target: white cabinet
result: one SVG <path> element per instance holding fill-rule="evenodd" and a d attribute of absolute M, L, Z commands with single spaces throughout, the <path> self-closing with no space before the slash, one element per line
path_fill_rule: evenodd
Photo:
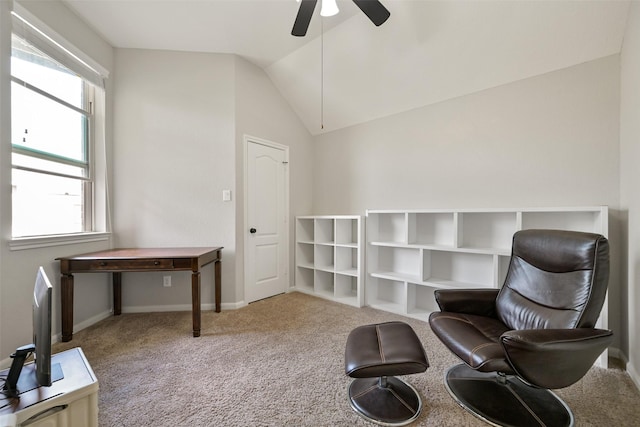
<path fill-rule="evenodd" d="M 372 307 L 405 315 L 427 321 L 430 313 L 438 309 L 433 296 L 434 290 L 452 288 L 499 288 L 503 284 L 509 264 L 513 234 L 518 230 L 539 228 L 572 230 L 598 233 L 607 236 L 608 232 L 608 207 L 596 207 L 468 210 L 368 210 L 366 219 L 367 249 L 367 273 L 365 291 L 366 304 Z M 607 310 L 606 303 L 601 315 L 600 327 L 606 327 Z"/>
<path fill-rule="evenodd" d="M 363 305 L 364 300 L 362 287 L 364 270 L 363 265 L 364 258 L 362 249 L 363 233 L 363 222 L 361 216 L 301 216 L 296 218 L 296 241 L 295 258 L 296 262 L 295 281 L 295 290 L 316 295 L 321 297 L 359 307 Z"/>
<path fill-rule="evenodd" d="M 52 355 L 52 365 L 59 363 L 63 378 L 53 382 L 50 387 L 40 387 L 21 393 L 15 405 L 6 406 L 0 409 L 0 425 L 4 426 L 55 427 L 98 427 L 98 382 L 90 366 L 81 349 L 78 347 Z M 32 371 L 32 365 L 26 365 L 22 373 Z"/>

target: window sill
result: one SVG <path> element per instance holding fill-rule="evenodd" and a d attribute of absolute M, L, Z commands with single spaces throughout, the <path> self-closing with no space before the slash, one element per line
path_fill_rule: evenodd
<path fill-rule="evenodd" d="M 12 251 L 50 247 L 73 244 L 86 243 L 90 242 L 105 241 L 109 240 L 111 234 L 107 232 L 90 232 L 86 233 L 59 235 L 43 236 L 14 238 L 9 241 L 9 249 Z"/>

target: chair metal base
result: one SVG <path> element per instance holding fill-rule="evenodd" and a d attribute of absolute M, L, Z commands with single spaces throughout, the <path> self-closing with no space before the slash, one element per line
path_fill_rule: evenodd
<path fill-rule="evenodd" d="M 506 376 L 495 373 L 485 373 L 476 371 L 464 364 L 452 366 L 445 374 L 445 384 L 448 391 L 458 404 L 482 420 L 494 426 L 574 426 L 573 414 L 565 402 L 552 392 L 546 389 L 537 388 L 525 383 L 515 376 Z"/>
<path fill-rule="evenodd" d="M 352 409 L 365 419 L 374 423 L 385 426 L 404 426 L 415 420 L 420 414 L 422 407 L 422 402 L 415 388 L 406 382 L 396 377 L 381 377 L 379 378 L 357 378 L 352 381 L 348 390 L 349 399 Z"/>

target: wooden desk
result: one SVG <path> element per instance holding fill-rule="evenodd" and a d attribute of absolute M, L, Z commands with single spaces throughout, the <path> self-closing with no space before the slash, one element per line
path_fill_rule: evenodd
<path fill-rule="evenodd" d="M 122 281 L 121 272 L 192 271 L 192 299 L 193 337 L 199 337 L 201 328 L 200 273 L 200 268 L 213 262 L 215 269 L 214 277 L 215 297 L 215 311 L 220 313 L 221 285 L 221 253 L 222 247 L 211 247 L 209 248 L 141 248 L 115 249 L 57 258 L 60 262 L 61 280 L 62 342 L 72 341 L 73 331 L 73 313 L 74 273 L 82 273 L 111 272 L 113 283 L 113 297 L 114 315 L 120 315 L 122 302 L 121 285 Z"/>

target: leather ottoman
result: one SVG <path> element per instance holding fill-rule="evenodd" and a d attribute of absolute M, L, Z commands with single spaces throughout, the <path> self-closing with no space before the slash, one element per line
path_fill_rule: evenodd
<path fill-rule="evenodd" d="M 407 323 L 395 321 L 357 327 L 348 336 L 345 353 L 345 374 L 355 379 L 350 384 L 348 392 L 351 406 L 359 415 L 372 422 L 387 426 L 402 426 L 414 421 L 420 414 L 422 403 L 418 392 L 408 383 L 395 376 L 424 372 L 429 366 L 427 356 L 421 343 L 414 330 Z"/>

